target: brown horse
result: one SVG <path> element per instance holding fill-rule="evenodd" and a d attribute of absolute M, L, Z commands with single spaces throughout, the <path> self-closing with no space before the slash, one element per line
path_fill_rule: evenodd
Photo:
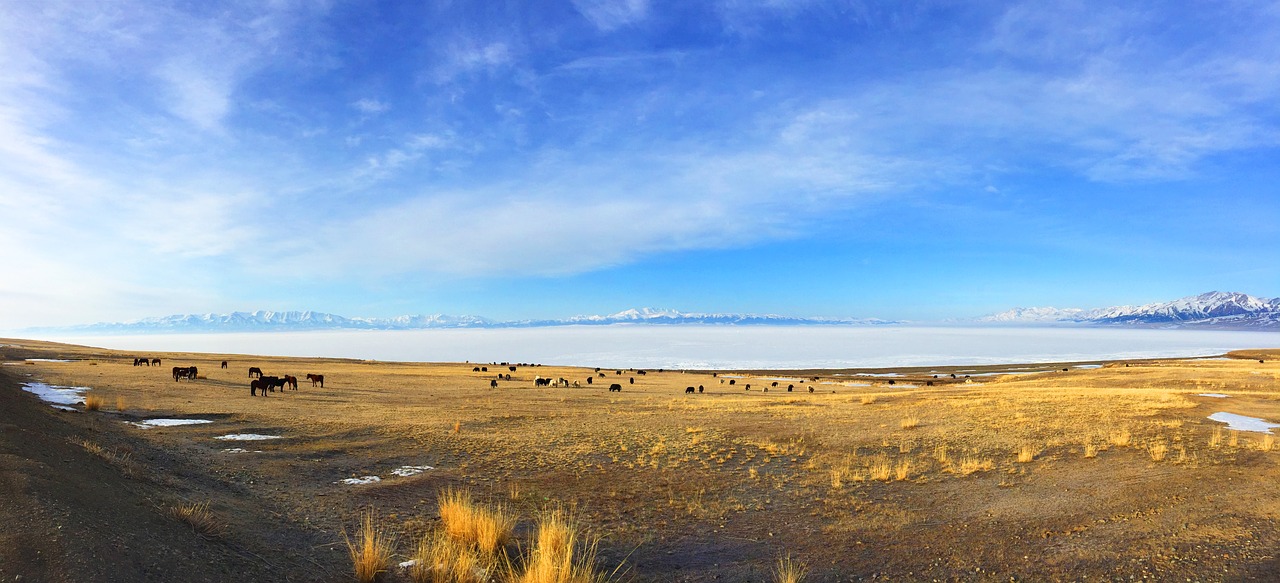
<path fill-rule="evenodd" d="M 262 378 L 262 370 L 258 367 L 250 367 L 248 370 L 248 377 L 253 378 L 256 374 L 258 378 Z"/>
<path fill-rule="evenodd" d="M 313 388 L 318 384 L 322 389 L 324 386 L 324 375 L 311 374 L 307 374 L 306 378 L 311 381 Z"/>
<path fill-rule="evenodd" d="M 250 383 L 251 389 L 251 396 L 254 396 L 260 389 L 261 393 L 261 396 L 266 396 L 267 388 L 266 383 L 259 379 L 255 379 Z"/>
<path fill-rule="evenodd" d="M 289 375 L 285 375 L 283 379 L 286 385 L 290 386 L 291 389 L 296 391 L 298 387 L 297 377 Z"/>

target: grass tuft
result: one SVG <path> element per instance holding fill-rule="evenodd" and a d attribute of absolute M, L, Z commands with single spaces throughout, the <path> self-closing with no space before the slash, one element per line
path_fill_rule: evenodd
<path fill-rule="evenodd" d="M 916 416 L 913 415 L 902 419 L 900 422 L 900 429 L 912 429 L 917 428 L 920 424 L 920 419 Z"/>
<path fill-rule="evenodd" d="M 496 556 L 482 554 L 475 547 L 456 540 L 443 531 L 436 531 L 421 539 L 412 558 L 413 562 L 409 569 L 410 578 L 416 583 L 486 583 L 497 564 Z"/>
<path fill-rule="evenodd" d="M 194 531 L 202 535 L 211 537 L 220 535 L 223 530 L 222 525 L 218 522 L 209 508 L 209 502 L 191 503 L 173 506 L 170 511 L 172 516 L 181 522 L 185 523 L 192 527 Z"/>
<path fill-rule="evenodd" d="M 885 456 L 880 456 L 872 461 L 868 469 L 871 480 L 888 481 L 893 474 L 893 468 L 891 463 Z"/>
<path fill-rule="evenodd" d="M 1131 433 L 1127 428 L 1122 430 L 1111 432 L 1109 436 L 1109 443 L 1118 447 L 1125 447 L 1129 445 L 1132 438 Z"/>
<path fill-rule="evenodd" d="M 1164 442 L 1155 442 L 1148 445 L 1147 449 L 1150 456 L 1153 461 L 1163 461 L 1167 455 L 1168 447 Z"/>
<path fill-rule="evenodd" d="M 806 573 L 804 565 L 796 562 L 789 555 L 779 560 L 774 570 L 774 583 L 799 583 L 804 580 Z"/>
<path fill-rule="evenodd" d="M 1034 460 L 1037 454 L 1038 453 L 1033 445 L 1029 443 L 1025 443 L 1021 446 L 1017 456 L 1017 463 L 1029 463 Z"/>
<path fill-rule="evenodd" d="M 126 399 L 122 396 L 117 396 L 115 400 L 115 406 L 116 410 L 122 412 L 126 410 Z"/>
<path fill-rule="evenodd" d="M 87 393 L 84 398 L 85 398 L 84 405 L 86 410 L 91 411 L 99 411 L 104 403 L 104 398 L 96 394 L 91 393 Z"/>
<path fill-rule="evenodd" d="M 960 459 L 958 470 L 961 475 L 970 475 L 977 472 L 991 470 L 994 466 L 993 460 L 980 458 L 971 456 L 966 456 Z"/>
<path fill-rule="evenodd" d="M 872 404 L 876 402 L 876 397 L 873 395 L 863 395 L 860 399 L 861 404 L 868 405 Z"/>
<path fill-rule="evenodd" d="M 510 539 L 517 519 L 503 506 L 488 507 L 475 503 L 469 491 L 446 489 L 440 493 L 438 502 L 442 525 L 446 534 L 460 543 L 474 547 L 484 554 L 495 554 L 503 550 Z"/>
<path fill-rule="evenodd" d="M 373 512 L 371 508 L 362 514 L 354 541 L 344 533 L 356 580 L 360 583 L 369 583 L 378 580 L 389 568 L 395 541 L 392 536 L 375 523 Z"/>
<path fill-rule="evenodd" d="M 1091 441 L 1084 443 L 1084 458 L 1096 458 L 1099 450 L 1098 446 Z"/>
<path fill-rule="evenodd" d="M 596 542 L 586 543 L 581 542 L 573 518 L 560 510 L 545 512 L 539 521 L 532 547 L 519 571 L 513 569 L 508 579 L 513 583 L 599 583 L 607 580 L 605 575 L 595 572 Z"/>

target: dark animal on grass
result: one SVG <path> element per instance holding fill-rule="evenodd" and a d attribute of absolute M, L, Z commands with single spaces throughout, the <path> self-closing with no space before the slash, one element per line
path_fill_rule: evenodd
<path fill-rule="evenodd" d="M 606 377 L 605 373 L 601 372 L 602 373 L 598 373 L 598 375 L 601 379 L 602 378 Z"/>
<path fill-rule="evenodd" d="M 553 379 L 548 378 L 536 377 L 535 380 L 535 386 L 540 387 L 550 386 L 551 380 Z"/>
<path fill-rule="evenodd" d="M 297 391 L 297 377 L 289 375 L 283 377 L 286 384 L 293 390 Z"/>
<path fill-rule="evenodd" d="M 778 386 L 778 382 L 774 381 L 776 382 L 772 382 L 771 385 L 772 387 L 776 387 Z"/>
<path fill-rule="evenodd" d="M 629 384 L 634 384 L 635 382 L 635 381 L 634 377 L 630 377 L 629 380 Z"/>
<path fill-rule="evenodd" d="M 705 390 L 704 389 L 703 385 L 699 385 L 698 388 L 698 392 L 701 393 Z"/>
<path fill-rule="evenodd" d="M 322 389 L 324 385 L 324 376 L 315 374 L 307 374 L 306 377 L 311 383 L 314 388 L 318 383 Z"/>
<path fill-rule="evenodd" d="M 934 386 L 934 385 L 933 381 L 927 381 L 926 384 L 926 386 Z"/>
<path fill-rule="evenodd" d="M 955 374 L 951 372 L 950 377 L 954 379 L 957 378 Z"/>
<path fill-rule="evenodd" d="M 143 364 L 150 366 L 149 359 L 139 358 L 135 357 L 133 361 L 133 366 L 140 366 Z"/>
<path fill-rule="evenodd" d="M 173 367 L 172 372 L 174 380 L 177 381 L 182 378 L 194 380 L 197 374 L 197 367 Z"/>
<path fill-rule="evenodd" d="M 497 380 L 492 380 L 491 378 L 490 383 L 490 388 L 497 388 L 498 384 Z"/>
<path fill-rule="evenodd" d="M 621 392 L 623 387 L 619 384 L 615 383 L 611 384 L 608 390 L 611 392 Z"/>
<path fill-rule="evenodd" d="M 508 367 L 509 371 L 514 372 L 518 369 L 517 368 L 516 366 L 510 366 Z"/>
<path fill-rule="evenodd" d="M 813 393 L 814 392 L 814 388 L 812 386 L 808 386 L 808 391 L 809 393 Z"/>
<path fill-rule="evenodd" d="M 511 380 L 511 375 L 509 374 L 504 375 L 504 380 L 509 381 Z"/>
<path fill-rule="evenodd" d="M 157 358 L 153 358 L 155 359 L 152 359 L 152 364 L 157 366 L 161 365 L 161 359 Z"/>
<path fill-rule="evenodd" d="M 745 387 L 746 390 L 750 390 L 751 386 L 750 384 L 746 384 Z"/>
<path fill-rule="evenodd" d="M 586 379 L 586 383 L 590 385 L 591 383 L 592 385 L 593 378 L 591 377 L 587 377 Z"/>
<path fill-rule="evenodd" d="M 789 385 L 787 389 L 788 392 L 792 392 L 792 386 Z"/>
<path fill-rule="evenodd" d="M 264 382 L 268 389 L 274 392 L 277 387 L 283 391 L 286 382 L 284 378 L 273 376 L 265 376 L 258 379 Z"/>
<path fill-rule="evenodd" d="M 488 368 L 486 367 L 481 367 L 481 372 L 488 372 Z"/>
<path fill-rule="evenodd" d="M 225 361 L 221 361 L 221 369 L 227 369 L 228 367 L 228 362 L 224 360 Z"/>
<path fill-rule="evenodd" d="M 480 372 L 480 367 L 473 367 L 472 372 Z"/>
<path fill-rule="evenodd" d="M 728 384 L 731 385 L 731 386 L 736 384 L 736 380 L 732 379 L 730 379 Z"/>
<path fill-rule="evenodd" d="M 637 373 L 639 375 L 645 375 L 647 374 L 645 370 L 638 370 Z"/>
<path fill-rule="evenodd" d="M 686 388 L 685 393 L 687 394 L 691 394 L 695 392 L 695 387 L 690 386 Z"/>
<path fill-rule="evenodd" d="M 888 383 L 890 385 L 895 385 L 895 380 L 889 380 Z"/>
<path fill-rule="evenodd" d="M 260 390 L 262 396 L 266 396 L 267 389 L 267 385 L 260 379 L 255 379 L 250 382 L 251 392 L 251 396 L 255 396 Z"/>
<path fill-rule="evenodd" d="M 257 378 L 262 378 L 262 370 L 258 367 L 250 367 L 248 370 L 248 377 L 253 378 L 256 374 Z"/>

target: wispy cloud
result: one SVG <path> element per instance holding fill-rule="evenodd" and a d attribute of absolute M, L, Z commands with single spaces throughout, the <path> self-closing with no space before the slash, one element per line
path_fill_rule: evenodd
<path fill-rule="evenodd" d="M 373 115 L 384 113 L 390 109 L 390 105 L 384 102 L 371 98 L 363 98 L 351 104 L 353 107 L 364 114 Z"/>
<path fill-rule="evenodd" d="M 624 26 L 638 22 L 646 18 L 649 12 L 649 0 L 573 0 L 574 5 L 580 13 L 590 21 L 595 27 L 604 32 L 609 32 Z"/>

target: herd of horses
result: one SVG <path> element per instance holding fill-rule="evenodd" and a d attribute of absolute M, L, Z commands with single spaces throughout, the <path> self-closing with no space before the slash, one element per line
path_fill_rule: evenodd
<path fill-rule="evenodd" d="M 250 387 L 251 397 L 260 394 L 265 397 L 268 391 L 275 392 L 278 388 L 282 393 L 287 386 L 294 391 L 298 390 L 298 378 L 292 375 L 274 376 L 264 376 L 260 367 L 249 367 Z M 197 380 L 199 372 L 197 366 L 182 367 L 176 366 L 171 369 L 175 382 L 184 379 L 191 381 Z M 146 358 L 134 357 L 133 366 L 144 366 L 160 365 L 162 361 L 158 358 Z M 324 388 L 324 375 L 308 373 L 305 378 L 311 382 L 312 387 Z M 228 369 L 228 361 L 221 361 L 221 369 Z"/>

